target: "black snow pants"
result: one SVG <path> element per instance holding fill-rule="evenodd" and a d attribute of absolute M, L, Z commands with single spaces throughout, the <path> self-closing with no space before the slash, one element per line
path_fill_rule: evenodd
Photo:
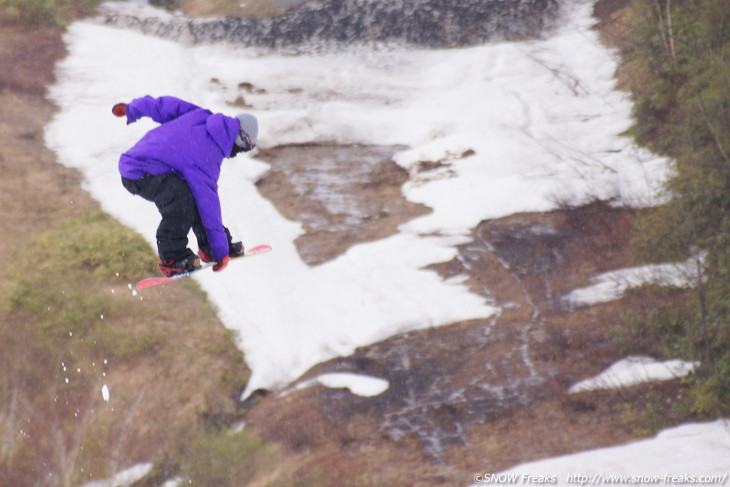
<path fill-rule="evenodd" d="M 122 177 L 122 184 L 131 193 L 154 203 L 159 211 L 162 218 L 156 233 L 156 237 L 159 257 L 165 262 L 172 260 L 177 261 L 190 255 L 192 251 L 188 249 L 188 235 L 192 227 L 199 247 L 210 256 L 210 248 L 206 232 L 201 220 L 197 206 L 191 191 L 186 181 L 170 173 L 158 176 L 148 175 L 138 180 L 129 179 Z M 228 229 L 225 229 L 230 243 L 231 238 Z"/>

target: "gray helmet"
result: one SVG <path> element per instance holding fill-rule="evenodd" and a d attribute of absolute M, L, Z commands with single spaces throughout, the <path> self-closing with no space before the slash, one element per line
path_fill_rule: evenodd
<path fill-rule="evenodd" d="M 235 144 L 240 147 L 245 151 L 250 151 L 256 146 L 258 131 L 258 122 L 255 116 L 247 113 L 236 115 L 240 123 L 240 130 L 238 135 L 235 140 Z"/>

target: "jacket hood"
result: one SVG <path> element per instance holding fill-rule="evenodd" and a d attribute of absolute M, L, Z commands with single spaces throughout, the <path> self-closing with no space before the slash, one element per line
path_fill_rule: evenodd
<path fill-rule="evenodd" d="M 230 117 L 217 113 L 207 118 L 206 123 L 206 129 L 211 137 L 220 148 L 225 157 L 232 151 L 235 139 L 238 135 L 239 123 L 236 118 Z"/>

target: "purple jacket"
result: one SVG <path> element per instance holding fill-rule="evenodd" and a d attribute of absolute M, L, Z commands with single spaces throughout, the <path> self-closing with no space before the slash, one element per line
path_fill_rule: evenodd
<path fill-rule="evenodd" d="M 126 106 L 127 123 L 133 123 L 145 115 L 162 125 L 151 130 L 135 145 L 119 158 L 119 171 L 124 178 L 136 180 L 148 175 L 175 174 L 187 182 L 195 199 L 211 247 L 212 259 L 219 260 L 228 255 L 228 243 L 223 224 L 217 183 L 223 159 L 229 156 L 240 127 L 238 119 L 204 109 L 174 97 L 166 96 L 157 98 L 147 96 L 133 100 Z"/>

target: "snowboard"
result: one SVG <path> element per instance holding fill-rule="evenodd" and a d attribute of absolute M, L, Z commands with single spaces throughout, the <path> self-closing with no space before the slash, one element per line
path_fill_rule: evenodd
<path fill-rule="evenodd" d="M 215 266 L 216 262 L 205 262 L 198 268 L 194 270 L 169 277 L 154 277 L 143 279 L 136 284 L 136 289 L 143 289 L 164 284 L 188 277 L 193 274 L 194 274 L 209 267 Z M 268 245 L 259 245 L 246 250 L 242 256 L 230 258 L 230 262 L 243 258 L 270 252 L 273 249 Z"/>

